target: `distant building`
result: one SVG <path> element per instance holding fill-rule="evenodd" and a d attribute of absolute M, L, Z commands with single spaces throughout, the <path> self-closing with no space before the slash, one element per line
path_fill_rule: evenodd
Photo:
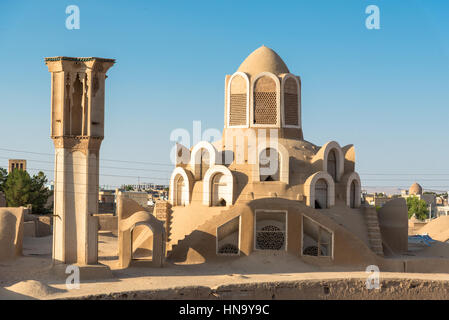
<path fill-rule="evenodd" d="M 46 186 L 50 191 L 54 191 L 54 181 L 50 181 Z"/>
<path fill-rule="evenodd" d="M 384 194 L 373 194 L 363 193 L 362 196 L 363 199 L 362 202 L 371 206 L 380 207 L 381 207 L 387 202 L 392 199 Z"/>
<path fill-rule="evenodd" d="M 402 190 L 401 195 L 402 197 L 406 199 L 409 197 L 417 197 L 420 199 L 425 201 L 428 207 L 428 209 L 430 213 L 430 217 L 433 218 L 438 216 L 436 195 L 433 193 L 423 193 L 423 189 L 421 185 L 416 182 L 410 186 L 410 187 L 408 191 L 406 190 Z"/>
<path fill-rule="evenodd" d="M 131 185 L 134 191 L 146 191 L 157 190 L 161 190 L 168 189 L 168 186 L 166 185 L 160 185 L 152 183 L 141 183 L 137 184 Z"/>
<path fill-rule="evenodd" d="M 445 205 L 447 206 L 436 206 L 436 211 L 437 213 L 436 212 L 437 217 L 444 215 L 445 216 L 449 215 L 449 206 Z"/>
<path fill-rule="evenodd" d="M 147 192 L 133 191 L 128 191 L 118 190 L 117 189 L 116 194 L 118 197 L 118 193 L 128 198 L 133 200 L 143 207 L 148 207 L 148 204 L 149 196 Z"/>
<path fill-rule="evenodd" d="M 98 212 L 101 213 L 115 213 L 115 191 L 113 190 L 100 190 L 99 192 L 98 205 Z"/>
<path fill-rule="evenodd" d="M 27 161 L 22 159 L 10 159 L 9 162 L 8 169 L 8 173 L 12 172 L 15 169 L 26 171 L 26 167 Z"/>

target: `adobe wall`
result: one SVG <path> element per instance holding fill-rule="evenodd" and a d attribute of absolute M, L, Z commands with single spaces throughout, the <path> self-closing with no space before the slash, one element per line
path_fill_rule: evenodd
<path fill-rule="evenodd" d="M 5 260 L 12 259 L 17 256 L 22 255 L 23 243 L 23 236 L 24 232 L 23 230 L 24 214 L 25 208 L 21 207 L 16 208 L 10 207 L 0 208 L 0 261 Z"/>
<path fill-rule="evenodd" d="M 190 234 L 174 248 L 169 259 L 175 262 L 192 263 L 199 263 L 213 261 L 227 261 L 237 258 L 233 256 L 219 256 L 216 252 L 216 233 L 217 227 L 236 217 L 241 216 L 240 243 L 241 256 L 248 256 L 254 251 L 254 213 L 256 209 L 269 210 L 287 210 L 287 252 L 309 263 L 319 266 L 329 265 L 356 266 L 366 267 L 372 264 L 377 265 L 392 271 L 403 271 L 402 263 L 388 261 L 374 254 L 364 241 L 360 239 L 343 226 L 326 216 L 325 210 L 317 210 L 307 207 L 303 204 L 296 201 L 272 198 L 253 200 L 246 205 L 239 205 L 211 219 Z M 303 256 L 301 251 L 302 245 L 302 215 L 306 216 L 334 232 L 334 254 L 333 259 L 326 257 Z"/>
<path fill-rule="evenodd" d="M 379 225 L 381 232 L 383 241 L 387 243 L 392 250 L 397 253 L 402 253 L 407 251 L 408 247 L 408 212 L 406 202 L 404 198 L 399 198 L 388 201 L 382 208 L 379 209 L 378 214 Z"/>
<path fill-rule="evenodd" d="M 99 231 L 109 231 L 113 233 L 114 234 L 118 234 L 118 216 L 117 216 L 113 214 L 105 213 L 103 214 L 94 214 L 94 216 L 98 217 L 99 221 Z"/>

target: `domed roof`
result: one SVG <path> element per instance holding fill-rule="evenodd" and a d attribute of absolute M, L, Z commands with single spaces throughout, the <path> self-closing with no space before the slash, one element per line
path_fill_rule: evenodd
<path fill-rule="evenodd" d="M 421 195 L 423 191 L 423 188 L 419 184 L 415 182 L 416 183 L 413 183 L 409 190 L 409 195 Z"/>
<path fill-rule="evenodd" d="M 262 72 L 270 72 L 276 75 L 284 73 L 289 73 L 289 70 L 284 62 L 280 56 L 273 50 L 265 46 L 261 46 L 250 54 L 241 64 L 237 71 L 246 73 L 251 76 L 255 76 Z"/>

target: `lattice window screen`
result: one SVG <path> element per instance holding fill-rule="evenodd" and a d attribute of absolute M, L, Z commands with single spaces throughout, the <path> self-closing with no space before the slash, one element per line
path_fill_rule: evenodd
<path fill-rule="evenodd" d="M 276 84 L 272 77 L 264 76 L 258 79 L 254 87 L 254 123 L 257 124 L 275 125 L 277 122 L 277 107 L 278 109 L 277 103 Z"/>
<path fill-rule="evenodd" d="M 284 121 L 286 125 L 298 125 L 298 98 L 297 85 L 295 80 L 289 77 L 286 81 L 284 88 L 284 113 L 285 121 Z"/>
<path fill-rule="evenodd" d="M 244 92 L 243 94 L 231 94 L 230 99 L 230 118 L 229 122 L 230 126 L 242 125 L 246 125 L 246 110 L 247 96 Z"/>
<path fill-rule="evenodd" d="M 276 92 L 255 92 L 254 97 L 254 124 L 277 124 L 277 99 Z"/>

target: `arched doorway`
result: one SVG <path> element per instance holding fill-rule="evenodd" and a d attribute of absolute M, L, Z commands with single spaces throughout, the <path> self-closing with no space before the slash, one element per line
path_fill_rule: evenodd
<path fill-rule="evenodd" d="M 184 193 L 185 182 L 183 177 L 180 175 L 178 175 L 175 179 L 175 200 L 174 202 L 175 206 L 181 206 L 185 204 Z"/>
<path fill-rule="evenodd" d="M 212 181 L 212 206 L 226 206 L 226 192 L 230 192 L 227 190 L 227 186 L 226 179 L 225 175 L 221 173 L 218 173 L 213 176 Z"/>
<path fill-rule="evenodd" d="M 351 183 L 350 188 L 350 207 L 352 208 L 356 208 L 357 204 L 356 203 L 356 196 L 357 198 L 356 191 L 357 189 L 356 182 L 354 179 Z"/>
<path fill-rule="evenodd" d="M 279 154 L 277 150 L 273 148 L 265 148 L 259 155 L 259 165 L 260 181 L 280 181 L 280 163 Z"/>
<path fill-rule="evenodd" d="M 315 187 L 315 208 L 320 209 L 322 209 L 327 208 L 328 198 L 328 185 L 325 179 L 320 179 L 316 182 Z"/>
<path fill-rule="evenodd" d="M 331 150 L 328 155 L 327 166 L 327 170 L 329 174 L 334 180 L 335 181 L 337 181 L 337 159 L 335 150 Z"/>
<path fill-rule="evenodd" d="M 153 258 L 153 232 L 149 226 L 145 224 L 137 224 L 132 228 L 131 233 L 131 246 L 132 260 L 147 260 L 151 261 Z"/>

